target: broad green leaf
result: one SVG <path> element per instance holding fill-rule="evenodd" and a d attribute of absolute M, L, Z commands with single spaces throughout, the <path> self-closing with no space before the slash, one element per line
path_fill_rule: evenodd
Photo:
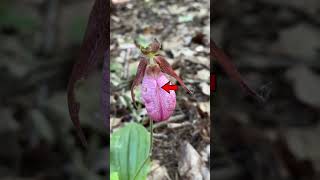
<path fill-rule="evenodd" d="M 110 176 L 110 180 L 119 180 L 119 177 L 118 172 L 111 172 Z"/>
<path fill-rule="evenodd" d="M 148 173 L 150 168 L 150 163 L 149 158 L 146 162 L 146 160 L 149 156 L 150 146 L 150 133 L 142 125 L 135 123 L 130 123 L 115 132 L 111 135 L 111 140 L 110 157 L 111 163 L 110 168 L 111 172 L 118 172 L 119 178 L 121 180 L 138 180 L 142 180 L 146 179 Z M 137 175 L 138 171 L 140 173 Z"/>

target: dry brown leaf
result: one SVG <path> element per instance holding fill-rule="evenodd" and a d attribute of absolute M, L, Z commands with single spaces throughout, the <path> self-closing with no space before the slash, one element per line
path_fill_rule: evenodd
<path fill-rule="evenodd" d="M 185 141 L 182 145 L 180 155 L 181 153 L 181 156 L 178 165 L 178 169 L 180 176 L 181 176 L 187 179 L 198 180 L 209 180 L 210 178 L 210 174 L 208 168 L 207 168 L 205 163 L 201 160 L 201 156 L 199 154 L 193 147 L 191 144 Z"/>

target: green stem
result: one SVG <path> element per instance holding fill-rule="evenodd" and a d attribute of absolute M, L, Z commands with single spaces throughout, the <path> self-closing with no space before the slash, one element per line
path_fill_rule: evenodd
<path fill-rule="evenodd" d="M 150 151 L 149 152 L 151 157 L 151 155 L 153 147 L 153 120 L 150 119 Z"/>

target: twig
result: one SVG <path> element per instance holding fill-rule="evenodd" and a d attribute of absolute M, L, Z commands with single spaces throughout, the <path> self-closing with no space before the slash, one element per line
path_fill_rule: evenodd
<path fill-rule="evenodd" d="M 177 123 L 169 123 L 167 124 L 168 128 L 173 129 L 180 128 L 185 126 L 192 125 L 190 122 L 186 121 L 187 122 Z"/>
<path fill-rule="evenodd" d="M 168 136 L 166 134 L 158 133 L 153 133 L 153 137 L 156 138 L 160 138 L 159 139 L 161 138 L 164 139 L 168 139 Z M 153 139 L 155 140 L 157 139 Z"/>
<path fill-rule="evenodd" d="M 186 115 L 184 114 L 180 115 L 179 115 L 171 117 L 169 120 L 158 123 L 153 126 L 153 129 L 159 128 L 160 127 L 165 126 L 169 123 L 178 121 L 183 119 L 186 118 Z"/>

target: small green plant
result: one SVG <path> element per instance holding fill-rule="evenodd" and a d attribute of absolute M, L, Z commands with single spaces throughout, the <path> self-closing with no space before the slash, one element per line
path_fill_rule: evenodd
<path fill-rule="evenodd" d="M 147 176 L 150 169 L 150 161 L 149 154 L 150 156 L 152 138 L 146 128 L 141 125 L 137 123 L 128 123 L 123 127 L 119 129 L 111 135 L 110 148 L 110 180 L 145 180 Z"/>

